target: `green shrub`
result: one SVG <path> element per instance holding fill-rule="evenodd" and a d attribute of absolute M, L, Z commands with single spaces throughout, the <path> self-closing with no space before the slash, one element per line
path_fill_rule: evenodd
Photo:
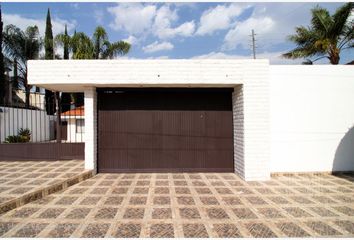
<path fill-rule="evenodd" d="M 23 142 L 29 142 L 31 137 L 31 133 L 29 129 L 27 127 L 26 129 L 20 128 L 18 132 L 18 134 L 23 140 Z"/>
<path fill-rule="evenodd" d="M 17 135 L 10 135 L 12 136 L 8 136 L 5 140 L 5 143 L 19 143 L 23 142 L 23 140 L 21 136 Z"/>
<path fill-rule="evenodd" d="M 22 128 L 18 130 L 18 135 L 13 135 L 6 137 L 5 142 L 6 143 L 22 143 L 29 142 L 31 137 L 31 133 L 29 129 L 28 128 L 24 129 Z"/>

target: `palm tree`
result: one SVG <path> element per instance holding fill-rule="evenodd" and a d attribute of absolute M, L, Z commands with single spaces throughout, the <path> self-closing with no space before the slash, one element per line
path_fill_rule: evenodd
<path fill-rule="evenodd" d="M 72 57 L 74 59 L 94 59 L 94 49 L 93 44 L 91 40 L 86 34 L 82 32 L 78 32 L 73 35 L 70 42 L 73 54 Z"/>
<path fill-rule="evenodd" d="M 122 41 L 113 42 L 113 43 L 109 42 L 108 37 L 108 36 L 105 30 L 102 26 L 98 26 L 95 30 L 93 36 L 94 54 L 94 58 L 97 59 L 111 59 L 116 56 L 120 55 L 124 55 L 128 53 L 130 49 L 130 44 L 126 42 Z"/>
<path fill-rule="evenodd" d="M 290 41 L 294 42 L 297 46 L 296 48 L 282 55 L 283 57 L 291 59 L 304 58 L 311 58 L 316 57 L 316 59 L 309 62 L 317 61 L 322 58 L 328 58 L 331 64 L 338 64 L 340 59 L 340 54 L 342 50 L 348 49 L 354 47 L 354 43 L 353 41 L 354 37 L 353 22 L 350 18 L 351 13 L 354 7 L 353 3 L 350 2 L 337 9 L 335 13 L 331 16 L 328 10 L 318 6 L 311 10 L 312 12 L 312 16 L 311 25 L 308 27 L 302 26 L 296 27 L 296 34 L 288 36 Z"/>
<path fill-rule="evenodd" d="M 12 61 L 17 63 L 18 73 L 18 78 L 22 85 L 25 90 L 25 104 L 26 108 L 29 108 L 29 99 L 31 87 L 28 83 L 27 76 L 28 71 L 27 66 L 27 60 L 38 59 L 40 50 L 42 45 L 42 41 L 39 37 L 39 31 L 37 26 L 31 26 L 27 28 L 25 32 L 13 25 L 7 25 L 4 30 L 3 37 L 3 47 L 5 55 Z"/>
<path fill-rule="evenodd" d="M 119 41 L 111 43 L 108 39 L 108 35 L 106 31 L 102 26 L 98 26 L 95 30 L 91 40 L 84 32 L 75 32 L 71 38 L 67 33 L 66 27 L 64 34 L 60 34 L 56 36 L 55 40 L 56 44 L 64 47 L 64 59 L 69 59 L 69 51 L 72 51 L 72 59 L 111 59 L 115 57 L 115 56 L 124 55 L 128 53 L 131 47 L 129 43 L 123 41 Z M 83 104 L 83 93 L 71 93 L 71 98 L 75 103 L 79 105 Z M 66 101 L 67 103 L 70 99 L 65 95 Z"/>
<path fill-rule="evenodd" d="M 111 43 L 108 39 L 108 35 L 106 31 L 102 26 L 98 26 L 95 30 L 91 40 L 85 33 L 81 32 L 76 33 L 71 37 L 66 34 L 60 34 L 56 36 L 56 44 L 64 46 L 68 44 L 72 53 L 72 59 L 111 59 L 115 57 L 115 56 L 124 55 L 128 53 L 131 47 L 129 43 L 123 41 L 119 41 Z"/>

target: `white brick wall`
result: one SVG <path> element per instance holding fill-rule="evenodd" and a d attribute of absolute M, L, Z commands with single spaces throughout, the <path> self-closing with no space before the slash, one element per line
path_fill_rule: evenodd
<path fill-rule="evenodd" d="M 243 104 L 244 113 L 244 180 L 266 180 L 270 178 L 269 162 L 270 158 L 270 138 L 269 115 L 269 65 L 261 62 L 253 64 L 245 64 L 243 70 L 243 80 L 244 84 L 243 87 L 244 105 Z"/>
<path fill-rule="evenodd" d="M 233 115 L 234 143 L 234 163 L 235 171 L 238 175 L 243 177 L 245 176 L 244 161 L 244 116 L 243 103 L 244 105 L 243 98 L 243 85 L 239 85 L 234 88 L 233 97 L 232 102 L 233 100 Z"/>
<path fill-rule="evenodd" d="M 236 89 L 233 98 L 234 116 L 235 172 L 247 180 L 263 180 L 269 178 L 269 125 L 268 72 L 269 64 L 268 60 L 224 60 L 217 59 L 213 60 L 103 60 L 29 61 L 29 83 L 35 85 L 59 91 L 85 91 L 85 166 L 89 169 L 96 169 L 97 148 L 96 143 L 97 139 L 96 116 L 96 87 L 232 87 Z"/>
<path fill-rule="evenodd" d="M 242 69 L 243 75 L 243 84 L 239 85 L 234 88 L 233 99 L 234 136 L 234 150 L 235 172 L 246 180 L 266 180 L 270 178 L 269 164 L 270 154 L 270 147 L 269 140 L 270 136 L 269 127 L 269 92 L 268 64 L 260 62 L 256 62 L 253 64 L 245 64 Z"/>
<path fill-rule="evenodd" d="M 97 97 L 96 88 L 88 88 L 90 89 L 85 89 L 84 93 L 85 115 L 85 136 L 84 134 L 85 142 L 85 169 L 93 169 L 95 174 L 97 171 Z"/>
<path fill-rule="evenodd" d="M 197 86 L 228 86 L 233 87 L 237 84 L 242 83 L 244 65 L 256 65 L 259 63 L 269 64 L 267 60 L 222 60 L 218 59 L 212 60 L 174 60 L 169 60 L 64 60 L 53 60 L 49 61 L 43 60 L 34 60 L 28 61 L 28 66 L 29 70 L 28 77 L 30 83 L 34 85 L 45 87 L 55 90 L 80 91 L 87 86 L 98 87 L 112 87 L 116 86 L 127 87 L 155 86 L 170 87 L 178 86 L 182 87 Z"/>

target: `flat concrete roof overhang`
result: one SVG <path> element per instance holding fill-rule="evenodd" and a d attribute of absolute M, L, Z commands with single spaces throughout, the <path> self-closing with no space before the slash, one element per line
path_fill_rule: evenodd
<path fill-rule="evenodd" d="M 215 59 L 191 60 L 178 59 L 171 60 L 166 60 L 34 60 L 28 61 L 28 80 L 29 84 L 34 85 L 55 91 L 70 92 L 83 92 L 85 89 L 95 87 L 233 87 L 243 83 L 245 71 L 249 70 L 250 66 L 256 69 L 259 67 L 262 69 L 269 65 L 269 61 L 264 59 L 258 60 Z"/>

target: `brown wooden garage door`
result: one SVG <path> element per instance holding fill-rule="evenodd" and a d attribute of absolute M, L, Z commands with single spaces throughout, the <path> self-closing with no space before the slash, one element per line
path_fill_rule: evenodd
<path fill-rule="evenodd" d="M 234 172 L 233 153 L 232 95 L 232 89 L 146 89 L 123 89 L 98 89 L 98 172 L 230 172 Z"/>

